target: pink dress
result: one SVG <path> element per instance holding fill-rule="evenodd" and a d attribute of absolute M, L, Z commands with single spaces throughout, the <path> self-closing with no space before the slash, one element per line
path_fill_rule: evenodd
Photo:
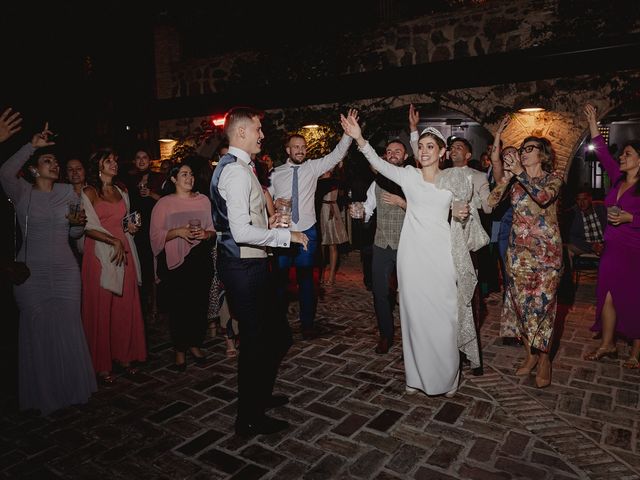
<path fill-rule="evenodd" d="M 129 246 L 120 222 L 126 213 L 124 200 L 115 203 L 99 200 L 93 206 L 103 227 L 122 241 L 127 251 L 123 290 L 122 296 L 116 295 L 100 286 L 101 264 L 94 252 L 96 241 L 87 236 L 85 240 L 85 248 L 82 267 L 82 319 L 95 372 L 111 372 L 113 360 L 123 363 L 134 361 L 144 361 L 146 357 L 144 327 L 134 262 L 129 251 Z"/>

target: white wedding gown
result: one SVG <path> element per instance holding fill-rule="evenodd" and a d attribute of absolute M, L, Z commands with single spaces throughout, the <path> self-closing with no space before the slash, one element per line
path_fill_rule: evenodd
<path fill-rule="evenodd" d="M 368 143 L 361 151 L 378 172 L 401 186 L 406 197 L 407 209 L 401 233 L 397 259 L 397 271 L 400 302 L 400 313 L 406 381 L 408 387 L 419 389 L 430 395 L 444 394 L 456 386 L 460 360 L 457 342 L 457 296 L 456 273 L 452 256 L 450 227 L 448 219 L 453 194 L 448 190 L 438 189 L 434 184 L 424 181 L 420 170 L 413 167 L 398 168 L 381 159 Z"/>

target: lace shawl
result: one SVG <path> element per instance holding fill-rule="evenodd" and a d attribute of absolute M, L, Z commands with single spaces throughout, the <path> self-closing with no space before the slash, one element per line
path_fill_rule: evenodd
<path fill-rule="evenodd" d="M 456 168 L 450 168 L 441 172 L 436 183 L 437 188 L 451 190 L 455 199 L 465 200 L 470 204 L 471 210 L 470 215 L 464 223 L 452 217 L 451 224 L 451 243 L 452 255 L 457 276 L 457 293 L 458 315 L 457 343 L 459 350 L 465 354 L 473 369 L 480 366 L 480 359 L 477 334 L 473 317 L 472 300 L 477 282 L 477 278 L 469 251 L 478 249 L 489 243 L 489 238 L 481 224 L 478 211 L 475 207 L 478 199 L 474 198 L 471 178 L 466 175 L 463 170 Z M 486 239 L 481 238 L 483 232 Z"/>

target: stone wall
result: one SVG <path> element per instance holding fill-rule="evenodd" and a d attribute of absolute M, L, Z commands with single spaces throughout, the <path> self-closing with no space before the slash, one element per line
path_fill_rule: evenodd
<path fill-rule="evenodd" d="M 275 83 L 322 78 L 451 60 L 459 58 L 512 51 L 538 46 L 560 43 L 567 39 L 605 37 L 610 35 L 640 31 L 640 19 L 625 22 L 616 8 L 621 4 L 615 2 L 594 6 L 587 1 L 567 0 L 492 0 L 476 6 L 419 18 L 385 27 L 357 37 L 346 32 L 341 38 L 324 38 L 315 42 L 288 45 L 279 53 L 243 52 L 202 59 L 185 59 L 178 56 L 180 39 L 177 32 L 166 26 L 158 28 L 156 35 L 157 53 L 158 99 L 166 99 L 223 92 L 231 86 L 238 88 L 264 87 Z M 603 17 L 608 21 L 598 23 Z"/>
<path fill-rule="evenodd" d="M 282 141 L 287 132 L 298 128 L 305 123 L 315 123 L 333 127 L 337 131 L 342 131 L 338 122 L 338 112 L 346 112 L 348 107 L 358 108 L 367 124 L 365 135 L 369 137 L 393 124 L 405 122 L 410 102 L 425 112 L 436 104 L 438 109 L 458 111 L 478 122 L 493 133 L 503 115 L 513 111 L 513 105 L 521 103 L 523 98 L 545 98 L 546 111 L 538 113 L 515 113 L 503 136 L 504 145 L 518 145 L 528 135 L 544 136 L 550 139 L 556 151 L 558 168 L 567 173 L 576 150 L 587 131 L 582 112 L 585 103 L 590 102 L 598 108 L 599 115 L 603 116 L 620 105 L 626 95 L 633 92 L 640 95 L 640 72 L 634 71 L 603 76 L 585 75 L 569 79 L 563 78 L 549 80 L 464 89 L 363 100 L 349 105 L 327 104 L 285 110 L 281 109 L 267 111 L 265 122 L 265 146 L 268 152 L 277 157 L 282 154 Z M 187 119 L 162 121 L 160 125 L 161 136 L 169 135 L 179 138 L 193 137 L 204 117 Z"/>

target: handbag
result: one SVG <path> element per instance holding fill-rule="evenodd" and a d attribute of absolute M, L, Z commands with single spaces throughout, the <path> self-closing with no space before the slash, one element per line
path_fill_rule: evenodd
<path fill-rule="evenodd" d="M 486 231 L 482 225 L 477 214 L 472 214 L 469 219 L 468 225 L 466 227 L 466 231 L 468 229 L 466 241 L 469 251 L 477 251 L 490 243 L 490 238 Z"/>
<path fill-rule="evenodd" d="M 25 245 L 25 262 L 21 261 L 17 261 L 17 230 L 18 226 L 16 209 L 14 205 L 14 259 L 12 264 L 8 265 L 6 269 L 9 280 L 15 285 L 22 285 L 30 276 L 30 270 L 26 263 L 27 253 L 28 223 L 32 191 L 32 189 L 29 194 L 29 199 L 25 221 L 24 243 Z"/>

